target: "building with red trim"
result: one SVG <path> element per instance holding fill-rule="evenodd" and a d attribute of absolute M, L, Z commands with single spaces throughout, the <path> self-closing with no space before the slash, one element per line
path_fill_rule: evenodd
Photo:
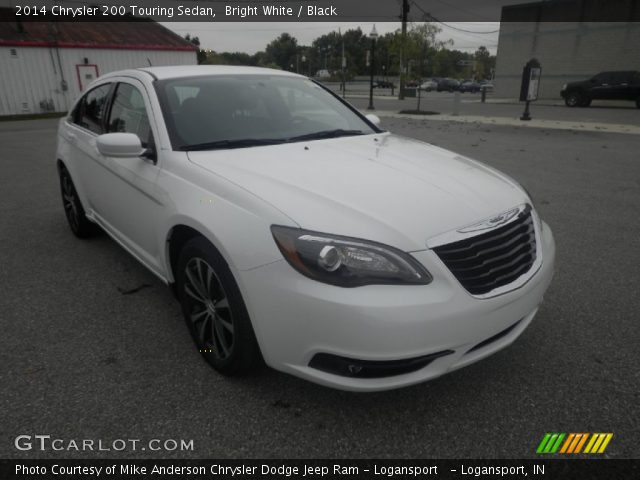
<path fill-rule="evenodd" d="M 0 116 L 63 112 L 67 111 L 76 97 L 94 79 L 103 74 L 117 70 L 149 66 L 172 65 L 197 65 L 197 48 L 183 38 L 150 19 L 138 19 L 128 22 L 102 22 L 20 21 L 13 8 L 0 8 Z"/>

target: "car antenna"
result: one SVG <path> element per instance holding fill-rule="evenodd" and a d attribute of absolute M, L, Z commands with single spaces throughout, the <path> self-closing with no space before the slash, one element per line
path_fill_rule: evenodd
<path fill-rule="evenodd" d="M 147 60 L 150 67 L 153 66 L 152 63 L 148 57 L 147 56 Z"/>

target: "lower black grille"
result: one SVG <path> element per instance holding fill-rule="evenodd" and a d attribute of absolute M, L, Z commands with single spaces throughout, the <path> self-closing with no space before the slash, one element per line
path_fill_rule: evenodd
<path fill-rule="evenodd" d="M 470 353 L 480 349 L 500 339 L 508 334 L 513 330 L 514 330 L 516 326 L 520 324 L 521 320 L 514 324 L 498 333 L 487 339 L 479 343 L 466 352 Z"/>
<path fill-rule="evenodd" d="M 534 226 L 530 206 L 526 206 L 518 215 L 516 219 L 505 225 L 484 233 L 452 243 L 434 248 L 436 253 L 466 290 L 473 295 L 482 295 L 488 293 L 497 288 L 510 284 L 529 271 L 536 259 L 536 242 Z"/>
<path fill-rule="evenodd" d="M 378 378 L 394 376 L 413 372 L 425 367 L 438 358 L 454 353 L 451 349 L 440 352 L 420 357 L 400 360 L 380 361 L 360 360 L 324 353 L 318 353 L 314 355 L 309 364 L 310 367 L 333 374 L 344 376 L 359 378 Z"/>

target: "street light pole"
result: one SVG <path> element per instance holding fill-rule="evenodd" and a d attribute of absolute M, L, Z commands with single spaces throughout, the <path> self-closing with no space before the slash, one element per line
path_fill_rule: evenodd
<path fill-rule="evenodd" d="M 374 25 L 372 30 L 369 36 L 371 39 L 371 50 L 370 73 L 370 87 L 369 104 L 366 110 L 375 110 L 373 103 L 373 82 L 375 66 L 375 45 L 378 34 Z"/>

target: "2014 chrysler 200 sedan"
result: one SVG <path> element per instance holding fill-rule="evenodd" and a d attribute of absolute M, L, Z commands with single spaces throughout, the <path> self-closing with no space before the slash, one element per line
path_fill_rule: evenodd
<path fill-rule="evenodd" d="M 240 374 L 265 361 L 271 367 L 335 388 L 366 391 L 389 389 L 422 382 L 481 359 L 512 343 L 532 321 L 553 275 L 555 248 L 551 230 L 539 217 L 528 194 L 511 178 L 485 165 L 443 149 L 381 130 L 377 116 L 366 116 L 314 81 L 291 73 L 260 68 L 185 66 L 119 71 L 101 77 L 88 88 L 59 125 L 57 159 L 64 209 L 72 231 L 79 237 L 90 236 L 98 225 L 175 291 L 197 350 L 221 374 Z"/>

